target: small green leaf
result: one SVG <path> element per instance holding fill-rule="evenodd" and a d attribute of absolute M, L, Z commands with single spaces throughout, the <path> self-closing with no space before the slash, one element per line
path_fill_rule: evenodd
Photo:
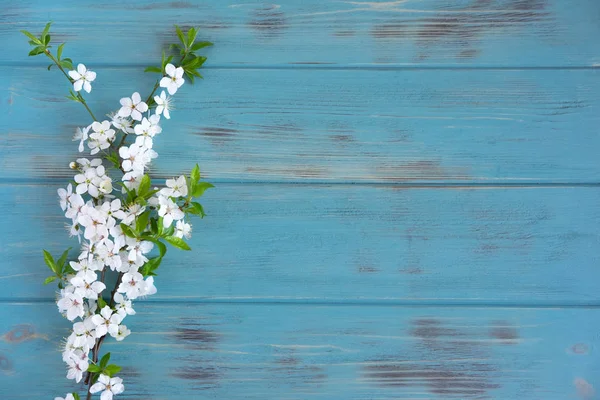
<path fill-rule="evenodd" d="M 191 214 L 199 215 L 203 219 L 206 215 L 201 204 L 196 202 L 192 202 L 189 207 L 186 211 Z"/>
<path fill-rule="evenodd" d="M 158 257 L 150 259 L 143 265 L 142 269 L 142 274 L 145 276 L 150 276 L 155 275 L 154 271 L 159 267 L 162 260 L 162 257 Z"/>
<path fill-rule="evenodd" d="M 49 43 L 51 39 L 51 35 L 47 35 L 45 36 L 44 37 L 44 44 L 47 46 Z"/>
<path fill-rule="evenodd" d="M 62 56 L 63 49 L 65 45 L 65 43 L 63 43 L 59 45 L 57 49 L 57 59 L 60 60 Z"/>
<path fill-rule="evenodd" d="M 175 236 L 168 236 L 164 238 L 166 239 L 165 240 L 175 247 L 176 247 L 183 250 L 191 250 L 191 249 L 187 243 L 182 239 Z"/>
<path fill-rule="evenodd" d="M 148 223 L 149 215 L 150 215 L 150 211 L 145 211 L 137 217 L 136 222 L 136 229 L 138 232 L 142 232 L 145 230 Z"/>
<path fill-rule="evenodd" d="M 183 33 L 179 27 L 180 26 L 175 25 L 177 35 L 180 41 L 183 45 L 187 47 L 187 45 L 185 37 Z"/>
<path fill-rule="evenodd" d="M 33 56 L 38 55 L 45 52 L 45 47 L 43 46 L 37 46 L 28 53 L 29 56 Z"/>
<path fill-rule="evenodd" d="M 193 84 L 195 79 L 193 75 L 191 74 L 186 70 L 184 72 L 186 76 L 189 80 L 191 84 Z"/>
<path fill-rule="evenodd" d="M 102 369 L 97 365 L 89 364 L 88 367 L 87 371 L 93 373 L 97 373 L 102 371 Z"/>
<path fill-rule="evenodd" d="M 54 260 L 52 256 L 48 251 L 44 250 L 43 249 L 44 259 L 44 260 L 46 264 L 54 273 L 58 275 L 59 272 L 57 268 Z"/>
<path fill-rule="evenodd" d="M 72 61 L 65 59 L 59 62 L 62 67 L 69 70 L 73 70 L 73 68 Z"/>
<path fill-rule="evenodd" d="M 42 37 L 45 37 L 48 33 L 51 26 L 52 22 L 48 22 L 45 27 L 42 33 Z"/>
<path fill-rule="evenodd" d="M 158 232 L 158 227 L 157 220 L 154 218 L 150 219 L 151 231 L 153 234 L 157 234 Z"/>
<path fill-rule="evenodd" d="M 213 43 L 211 42 L 206 41 L 203 41 L 194 43 L 191 49 L 192 51 L 196 51 L 203 48 L 211 46 L 213 46 Z"/>
<path fill-rule="evenodd" d="M 55 64 L 50 64 L 50 66 L 49 64 L 47 68 L 48 70 L 49 72 L 50 70 L 53 66 Z"/>
<path fill-rule="evenodd" d="M 193 197 L 201 197 L 206 190 L 210 188 L 214 188 L 214 185 L 211 184 L 207 182 L 198 182 L 195 186 L 194 188 Z"/>
<path fill-rule="evenodd" d="M 151 184 L 151 180 L 149 176 L 148 175 L 144 175 L 141 180 L 140 183 L 138 190 L 137 189 L 138 196 L 143 196 L 150 188 Z"/>
<path fill-rule="evenodd" d="M 189 29 L 187 35 L 187 47 L 191 47 L 193 44 L 197 35 L 197 30 L 193 27 Z"/>
<path fill-rule="evenodd" d="M 58 269 L 61 271 L 63 271 L 68 256 L 68 252 L 72 249 L 70 248 L 69 248 L 63 252 L 61 256 L 57 262 Z"/>
<path fill-rule="evenodd" d="M 104 368 L 104 373 L 109 376 L 111 377 L 116 374 L 121 370 L 121 367 L 112 363 Z"/>
<path fill-rule="evenodd" d="M 44 285 L 48 284 L 56 280 L 57 278 L 58 277 L 54 275 L 52 276 L 47 277 L 44 281 Z"/>
<path fill-rule="evenodd" d="M 107 365 L 110 358 L 110 352 L 108 352 L 102 357 L 99 364 L 101 369 L 104 369 Z"/>
<path fill-rule="evenodd" d="M 129 226 L 123 223 L 121 223 L 120 226 L 122 230 L 125 235 L 132 238 L 136 238 L 137 236 Z"/>
<path fill-rule="evenodd" d="M 81 400 L 81 399 L 78 393 L 74 392 L 70 394 L 72 394 L 74 398 L 74 400 Z"/>
<path fill-rule="evenodd" d="M 144 72 L 150 72 L 163 74 L 163 70 L 159 67 L 151 66 L 149 66 L 145 68 Z"/>
<path fill-rule="evenodd" d="M 107 304 L 105 300 L 100 296 L 99 296 L 97 300 L 98 309 L 100 310 L 106 306 L 107 306 Z"/>
<path fill-rule="evenodd" d="M 200 179 L 200 169 L 198 164 L 196 164 L 192 170 L 190 176 L 192 183 L 197 183 Z"/>
<path fill-rule="evenodd" d="M 38 45 L 42 45 L 42 43 L 39 38 L 35 37 L 34 35 L 27 31 L 23 30 L 21 30 L 21 34 L 22 33 L 31 39 L 31 41 Z"/>

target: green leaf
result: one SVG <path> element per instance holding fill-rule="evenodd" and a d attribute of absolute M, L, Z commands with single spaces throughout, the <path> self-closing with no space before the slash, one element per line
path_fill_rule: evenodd
<path fill-rule="evenodd" d="M 167 251 L 167 248 L 165 244 L 159 240 L 157 239 L 150 238 L 146 240 L 148 240 L 155 244 L 158 248 L 159 250 L 160 258 L 164 257 Z"/>
<path fill-rule="evenodd" d="M 121 367 L 112 363 L 104 368 L 104 373 L 109 376 L 111 377 L 116 374 L 121 370 Z"/>
<path fill-rule="evenodd" d="M 29 56 L 33 56 L 38 55 L 45 52 L 45 47 L 43 46 L 37 46 L 28 53 Z"/>
<path fill-rule="evenodd" d="M 31 39 L 31 41 L 35 43 L 35 44 L 42 45 L 42 43 L 39 38 L 38 38 L 29 32 L 24 30 L 21 30 L 21 34 L 22 33 Z"/>
<path fill-rule="evenodd" d="M 145 276 L 150 276 L 157 275 L 153 272 L 160 266 L 162 259 L 162 257 L 158 257 L 150 259 L 143 265 L 142 269 L 142 274 Z"/>
<path fill-rule="evenodd" d="M 183 33 L 179 27 L 180 26 L 175 25 L 177 35 L 181 43 L 186 47 L 187 47 L 187 45 L 185 37 Z"/>
<path fill-rule="evenodd" d="M 202 196 L 205 191 L 210 188 L 214 188 L 214 185 L 211 184 L 207 182 L 198 182 L 195 186 L 194 188 L 193 197 L 198 197 Z"/>
<path fill-rule="evenodd" d="M 58 277 L 54 275 L 52 276 L 47 277 L 44 281 L 44 285 L 48 284 L 56 280 L 57 278 Z"/>
<path fill-rule="evenodd" d="M 45 37 L 48 33 L 51 26 L 52 22 L 48 22 L 45 27 L 42 33 L 42 37 Z"/>
<path fill-rule="evenodd" d="M 187 243 L 182 239 L 175 236 L 168 236 L 164 238 L 166 239 L 165 240 L 175 247 L 176 247 L 183 250 L 191 250 L 191 249 Z"/>
<path fill-rule="evenodd" d="M 193 184 L 197 183 L 200 179 L 201 175 L 200 174 L 200 169 L 198 164 L 196 164 L 192 170 L 190 176 L 192 183 Z"/>
<path fill-rule="evenodd" d="M 59 45 L 57 49 L 57 59 L 60 60 L 62 56 L 63 49 L 65 45 L 65 43 L 63 43 Z"/>
<path fill-rule="evenodd" d="M 46 35 L 48 36 L 44 36 L 44 44 L 47 46 L 49 43 L 51 39 L 51 35 Z"/>
<path fill-rule="evenodd" d="M 149 215 L 150 215 L 150 211 L 148 210 L 139 215 L 136 220 L 136 229 L 138 232 L 142 232 L 145 230 L 148 223 Z"/>
<path fill-rule="evenodd" d="M 58 275 L 59 273 L 58 269 L 52 256 L 48 251 L 44 250 L 43 249 L 44 259 L 44 260 L 46 264 L 54 273 Z"/>
<path fill-rule="evenodd" d="M 206 215 L 201 204 L 196 202 L 192 202 L 189 207 L 186 211 L 189 213 L 201 216 L 203 219 Z"/>
<path fill-rule="evenodd" d="M 49 64 L 47 68 L 48 70 L 49 72 L 50 70 L 54 64 Z"/>
<path fill-rule="evenodd" d="M 65 59 L 59 62 L 62 67 L 69 70 L 73 70 L 73 66 L 72 61 Z"/>
<path fill-rule="evenodd" d="M 136 238 L 137 236 L 129 226 L 123 223 L 121 223 L 120 226 L 122 230 L 125 235 L 132 238 Z"/>
<path fill-rule="evenodd" d="M 72 394 L 74 398 L 74 400 L 81 400 L 81 399 L 78 393 L 74 392 L 70 394 Z"/>
<path fill-rule="evenodd" d="M 151 232 L 154 234 L 158 234 L 158 227 L 157 220 L 154 218 L 152 218 L 151 220 L 150 218 Z"/>
<path fill-rule="evenodd" d="M 61 256 L 57 262 L 58 269 L 62 272 L 64 269 L 68 255 L 68 253 L 71 249 L 71 247 L 69 248 L 63 252 Z"/>
<path fill-rule="evenodd" d="M 211 42 L 206 41 L 203 41 L 194 43 L 191 49 L 192 51 L 196 51 L 203 48 L 211 46 L 213 46 L 213 43 Z"/>
<path fill-rule="evenodd" d="M 100 366 L 91 364 L 87 366 L 89 367 L 88 368 L 87 371 L 93 373 L 97 373 L 102 371 L 102 368 Z"/>
<path fill-rule="evenodd" d="M 197 35 L 197 30 L 193 27 L 189 29 L 187 35 L 187 47 L 191 47 L 193 44 L 195 40 Z"/>
<path fill-rule="evenodd" d="M 107 304 L 105 300 L 100 296 L 99 296 L 97 300 L 98 305 L 98 309 L 100 310 L 106 306 L 107 306 Z"/>
<path fill-rule="evenodd" d="M 192 85 L 194 82 L 194 75 L 190 74 L 186 69 L 184 72 L 186 76 L 189 80 Z"/>
<path fill-rule="evenodd" d="M 102 357 L 99 364 L 101 369 L 104 369 L 107 365 L 110 358 L 110 352 L 108 352 Z"/>
<path fill-rule="evenodd" d="M 149 66 L 145 68 L 144 72 L 151 72 L 163 74 L 163 70 L 159 67 L 151 66 Z"/>
<path fill-rule="evenodd" d="M 138 196 L 142 196 L 149 190 L 151 185 L 151 181 L 150 177 L 147 174 L 142 177 L 138 190 L 137 189 Z"/>

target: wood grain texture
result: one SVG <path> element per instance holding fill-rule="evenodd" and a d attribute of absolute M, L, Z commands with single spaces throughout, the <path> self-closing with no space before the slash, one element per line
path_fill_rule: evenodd
<path fill-rule="evenodd" d="M 600 188 L 411 188 L 398 186 L 222 184 L 206 194 L 202 202 L 209 216 L 195 223 L 190 253 L 171 249 L 159 274 L 159 292 L 152 300 L 187 301 L 206 300 L 344 302 L 380 302 L 426 304 L 600 304 L 597 288 L 600 232 Z M 54 185 L 1 185 L 0 190 L 0 213 L 6 216 L 1 232 L 5 239 L 0 251 L 0 292 L 5 298 L 44 299 L 53 298 L 52 288 L 40 286 L 47 273 L 42 261 L 40 246 L 58 253 L 78 243 L 63 231 L 64 218 L 57 204 Z M 40 208 L 39 198 L 48 199 Z"/>
<path fill-rule="evenodd" d="M 597 355 L 600 314 L 598 309 L 560 309 L 423 307 L 419 308 L 352 306 L 260 305 L 223 304 L 219 305 L 146 304 L 141 301 L 137 303 L 137 315 L 128 318 L 127 323 L 133 333 L 125 342 L 107 341 L 104 349 L 111 352 L 111 359 L 124 367 L 121 374 L 127 391 L 118 398 L 153 400 L 189 398 L 233 399 L 484 399 L 593 399 L 595 390 L 600 384 L 600 362 Z M 59 351 L 61 337 L 68 333 L 68 321 L 57 321 L 54 304 L 7 303 L 0 310 L 2 321 L 0 348 L 0 397 L 8 399 L 45 399 L 51 393 L 63 393 L 74 388 L 64 377 Z"/>
<path fill-rule="evenodd" d="M 386 71 L 236 70 L 207 70 L 207 79 L 195 87 L 185 87 L 176 94 L 173 118 L 164 124 L 164 131 L 155 141 L 160 156 L 155 163 L 154 173 L 165 177 L 189 169 L 198 161 L 207 177 L 215 181 L 475 183 L 479 182 L 510 183 L 545 182 L 594 183 L 600 180 L 599 145 L 600 71 L 540 71 L 522 70 L 470 71 Z M 57 72 L 50 73 L 42 68 L 0 68 L 2 74 L 0 112 L 9 117 L 0 120 L 0 177 L 16 179 L 70 178 L 68 162 L 78 156 L 76 143 L 70 142 L 76 124 L 88 124 L 89 117 L 81 106 L 62 98 L 66 88 Z M 137 69 L 107 68 L 99 70 L 92 95 L 88 97 L 96 115 L 108 114 L 119 106 L 118 99 L 141 89 L 151 87 L 153 77 Z"/>
<path fill-rule="evenodd" d="M 600 4 L 595 0 L 445 0 L 347 1 L 325 0 L 283 0 L 276 3 L 196 0 L 181 1 L 131 0 L 123 2 L 88 0 L 79 0 L 76 6 L 69 0 L 13 0 L 0 10 L 0 40 L 4 45 L 0 63 L 25 61 L 27 52 L 23 48 L 25 41 L 17 31 L 22 28 L 38 31 L 49 20 L 55 21 L 56 41 L 69 41 L 65 52 L 90 65 L 111 63 L 134 64 L 155 62 L 162 46 L 175 40 L 171 27 L 175 23 L 186 26 L 200 26 L 202 37 L 218 44 L 218 50 L 210 51 L 211 65 L 349 65 L 372 66 L 382 65 L 455 66 L 593 66 L 600 63 L 600 43 L 592 38 L 600 37 Z"/>

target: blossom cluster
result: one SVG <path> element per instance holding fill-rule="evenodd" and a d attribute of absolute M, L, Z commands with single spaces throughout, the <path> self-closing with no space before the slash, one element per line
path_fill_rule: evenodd
<path fill-rule="evenodd" d="M 196 40 L 198 29 L 190 27 L 185 34 L 177 25 L 175 29 L 179 42 L 169 45 L 169 56 L 163 52 L 160 66 L 149 66 L 144 71 L 161 74 L 152 91 L 145 101 L 137 91 L 121 99 L 119 108 L 105 119 L 97 119 L 81 93 L 90 93 L 98 75 L 81 63 L 75 68 L 71 59 L 63 56 L 65 43 L 59 44 L 53 53 L 50 32 L 51 23 L 47 23 L 39 37 L 23 29 L 31 49 L 28 56 L 46 55 L 52 62 L 47 68 L 57 67 L 73 86 L 66 98 L 83 105 L 92 118 L 92 124 L 77 129 L 74 140 L 79 141 L 78 150 L 89 154 L 70 163 L 71 169 L 75 171 L 72 184 L 58 190 L 60 206 L 69 222 L 67 228 L 71 236 L 77 237 L 81 246 L 76 259 L 69 260 L 69 248 L 56 260 L 44 249 L 44 261 L 53 273 L 43 283 L 58 281 L 57 307 L 72 324 L 72 330 L 66 339 L 62 354 L 67 367 L 67 378 L 80 382 L 85 377 L 87 388 L 86 400 L 100 392 L 100 400 L 111 400 L 125 390 L 122 379 L 116 376 L 122 367 L 110 363 L 110 352 L 98 357 L 102 343 L 109 336 L 120 342 L 132 333 L 123 322 L 127 316 L 135 314 L 132 301 L 156 293 L 154 277 L 167 251 L 166 243 L 183 250 L 191 250 L 186 241 L 191 235 L 191 226 L 185 217 L 189 215 L 205 216 L 202 205 L 194 200 L 213 185 L 200 181 L 200 171 L 197 164 L 188 175 L 166 180 L 166 187 L 153 189 L 147 170 L 158 155 L 153 148 L 156 136 L 162 132 L 161 118 L 171 119 L 172 98 L 186 81 L 184 75 L 192 84 L 207 58 L 195 53 L 213 43 Z M 76 391 L 54 400 L 82 400 Z M 106 289 L 112 275 L 117 282 L 112 290 Z M 177 53 L 181 56 L 178 67 L 171 62 Z M 153 96 L 162 87 L 160 95 Z"/>
<path fill-rule="evenodd" d="M 98 121 L 78 130 L 74 139 L 79 141 L 79 151 L 83 153 L 86 144 L 91 156 L 114 149 L 119 157 L 119 168 L 122 172 L 120 197 L 115 184 L 101 158 L 79 158 L 69 165 L 75 172 L 74 183 L 58 190 L 60 206 L 69 220 L 68 229 L 71 235 L 77 237 L 82 244 L 79 256 L 65 267 L 57 303 L 59 311 L 73 324 L 71 334 L 67 337 L 62 357 L 68 367 L 67 378 L 80 382 L 94 361 L 89 353 L 97 350 L 98 342 L 108 335 L 120 341 L 126 338 L 131 332 L 123 322 L 126 316 L 136 314 L 131 301 L 156 293 L 153 276 L 144 272 L 142 268 L 150 262 L 149 255 L 156 244 L 162 246 L 155 235 L 142 236 L 153 220 L 161 224 L 160 230 L 166 232 L 171 228 L 171 238 L 190 238 L 192 226 L 184 220 L 185 214 L 181 202 L 189 198 L 190 190 L 185 176 L 167 180 L 164 188 L 152 191 L 144 189 L 149 195 L 136 202 L 130 201 L 134 192 L 143 197 L 141 188 L 147 168 L 158 155 L 153 149 L 154 139 L 161 131 L 161 117 L 170 118 L 171 100 L 164 92 L 154 97 L 157 107 L 152 110 L 137 92 L 120 100 L 121 108 L 106 120 Z M 120 378 L 101 373 L 90 389 L 90 393 L 102 392 L 101 400 L 110 400 L 125 389 Z M 172 96 L 184 84 L 183 69 L 168 63 L 165 68 L 166 76 L 159 81 Z M 89 92 L 96 75 L 80 63 L 76 70 L 70 72 L 75 92 L 83 89 Z M 108 270 L 119 273 L 119 281 L 107 303 L 103 298 L 106 288 L 104 277 Z M 124 144 L 132 135 L 136 139 L 129 145 Z M 122 138 L 120 144 L 115 142 L 120 134 Z"/>

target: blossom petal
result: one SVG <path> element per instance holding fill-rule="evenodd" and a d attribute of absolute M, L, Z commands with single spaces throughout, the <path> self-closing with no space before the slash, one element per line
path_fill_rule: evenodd
<path fill-rule="evenodd" d="M 182 67 L 178 67 L 175 71 L 175 77 L 178 78 L 178 79 L 183 77 L 184 71 Z"/>
<path fill-rule="evenodd" d="M 132 109 L 131 112 L 131 117 L 132 119 L 137 121 L 141 121 L 142 117 L 142 114 L 136 109 Z"/>
<path fill-rule="evenodd" d="M 87 71 L 86 75 L 85 76 L 86 80 L 90 82 L 94 81 L 96 78 L 96 72 L 92 71 Z"/>
<path fill-rule="evenodd" d="M 177 86 L 176 82 L 174 82 L 171 80 L 170 80 L 167 86 L 168 93 L 171 95 L 174 95 L 177 91 L 178 86 Z"/>
<path fill-rule="evenodd" d="M 163 114 L 163 115 L 166 119 L 170 119 L 170 114 L 168 108 L 165 108 L 162 114 Z"/>
<path fill-rule="evenodd" d="M 88 93 L 92 92 L 91 91 L 91 87 L 92 88 L 90 83 L 87 81 L 86 80 L 83 84 L 83 89 Z"/>
<path fill-rule="evenodd" d="M 96 393 L 105 389 L 105 385 L 99 382 L 98 382 L 91 386 L 92 387 L 88 390 L 93 394 Z"/>
<path fill-rule="evenodd" d="M 69 75 L 73 80 L 77 80 L 81 79 L 82 76 L 77 71 L 73 70 L 68 72 Z"/>
<path fill-rule="evenodd" d="M 84 75 L 85 74 L 87 70 L 84 64 L 80 63 L 79 63 L 77 67 L 77 71 L 80 75 Z"/>
<path fill-rule="evenodd" d="M 81 90 L 83 86 L 84 82 L 83 80 L 78 80 L 74 82 L 73 86 L 75 91 L 77 92 Z"/>
<path fill-rule="evenodd" d="M 139 93 L 138 92 L 134 92 L 131 98 L 133 102 L 133 104 L 137 104 L 140 103 L 141 99 L 141 97 Z"/>
<path fill-rule="evenodd" d="M 171 81 L 172 80 L 168 77 L 163 77 L 160 81 L 160 87 L 168 87 L 168 86 Z"/>
<path fill-rule="evenodd" d="M 172 77 L 175 76 L 176 73 L 176 69 L 174 65 L 170 63 L 168 63 L 165 67 L 165 71 L 168 75 Z"/>
<path fill-rule="evenodd" d="M 127 97 L 125 97 L 120 99 L 120 104 L 124 107 L 131 107 L 133 103 L 132 104 L 132 99 Z"/>

